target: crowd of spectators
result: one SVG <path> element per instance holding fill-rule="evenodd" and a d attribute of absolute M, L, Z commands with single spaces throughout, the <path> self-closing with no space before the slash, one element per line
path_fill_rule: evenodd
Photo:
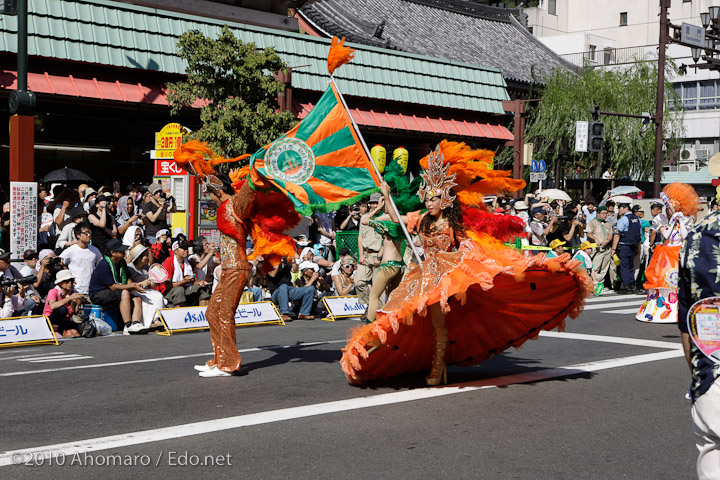
<path fill-rule="evenodd" d="M 156 313 L 159 308 L 206 305 L 220 277 L 219 247 L 202 237 L 189 240 L 182 229 L 176 228 L 171 234 L 168 215 L 175 210 L 174 202 L 164 194 L 161 184 L 154 183 L 144 188 L 129 185 L 122 193 L 119 186 L 94 188 L 84 185 L 74 189 L 56 185 L 52 192 L 42 184 L 39 189 L 38 250 L 25 252 L 21 263 L 11 264 L 8 249 L 4 210 L 0 233 L 4 248 L 0 249 L 0 317 L 39 314 L 47 315 L 59 335 L 73 337 L 79 334 L 78 326 L 88 314 L 89 305 L 100 305 L 103 309 L 116 312 L 118 326 L 127 334 L 146 332 L 159 327 Z M 303 219 L 290 234 L 296 241 L 297 253 L 263 275 L 262 257 L 252 260 L 253 272 L 243 296 L 243 302 L 269 300 L 275 303 L 284 320 L 310 319 L 327 314 L 323 297 L 357 295 L 359 304 L 368 306 L 371 287 L 383 258 L 383 238 L 363 220 L 383 213 L 378 206 L 381 194 L 374 194 L 364 200 L 333 213 L 319 213 Z M 521 199 L 497 196 L 489 207 L 496 215 L 516 215 L 523 223 L 526 236 L 519 239 L 528 256 L 544 250 L 550 257 L 569 252 L 591 273 L 593 279 L 608 288 L 617 287 L 617 266 L 613 259 L 613 240 L 618 234 L 617 225 L 624 212 L 606 199 L 598 203 L 592 198 L 576 201 L 553 200 L 536 193 Z M 632 213 L 642 220 L 642 246 L 634 261 L 635 279 L 640 286 L 643 270 L 659 237 L 653 231 L 650 220 L 659 213 L 660 205 L 653 205 L 647 220 L 640 206 L 633 207 Z M 161 265 L 168 276 L 167 282 L 155 283 L 149 269 L 155 264 Z M 412 259 L 411 249 L 406 249 L 404 261 L 408 265 Z M 252 243 L 248 240 L 248 254 L 252 253 Z M 26 278 L 25 283 L 7 281 Z M 388 300 L 380 297 L 379 308 Z"/>

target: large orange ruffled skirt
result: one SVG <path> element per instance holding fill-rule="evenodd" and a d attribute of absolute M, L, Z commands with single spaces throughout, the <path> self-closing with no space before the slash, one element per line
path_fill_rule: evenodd
<path fill-rule="evenodd" d="M 518 250 L 506 247 L 491 237 L 476 237 L 476 241 L 466 241 L 458 251 L 431 254 L 421 265 L 411 266 L 383 309 L 379 311 L 375 322 L 352 330 L 341 360 L 341 366 L 349 382 L 355 384 L 375 379 L 383 379 L 409 372 L 430 370 L 434 349 L 434 332 L 430 319 L 430 306 L 439 302 L 445 312 L 449 338 L 445 358 L 447 364 L 470 365 L 478 363 L 511 347 L 518 347 L 528 339 L 536 338 L 541 330 L 564 329 L 566 316 L 574 318 L 581 314 L 585 299 L 593 287 L 584 269 L 567 254 L 549 260 L 543 253 L 526 259 Z"/>

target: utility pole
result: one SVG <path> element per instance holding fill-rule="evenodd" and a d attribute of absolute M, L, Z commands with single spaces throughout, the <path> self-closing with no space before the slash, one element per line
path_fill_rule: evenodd
<path fill-rule="evenodd" d="M 669 31 L 668 8 L 671 0 L 660 0 L 660 26 L 658 60 L 658 75 L 656 112 L 654 118 L 656 129 L 653 186 L 653 198 L 659 198 L 661 190 L 661 182 L 663 163 L 663 129 L 664 107 L 664 91 L 666 56 L 666 51 L 668 40 Z"/>

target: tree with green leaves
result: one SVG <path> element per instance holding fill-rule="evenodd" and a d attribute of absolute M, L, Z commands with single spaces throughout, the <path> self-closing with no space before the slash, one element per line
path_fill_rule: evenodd
<path fill-rule="evenodd" d="M 655 128 L 653 123 L 645 124 L 642 119 L 612 116 L 603 116 L 598 120 L 604 122 L 604 144 L 602 153 L 575 153 L 576 121 L 592 121 L 591 111 L 598 105 L 602 111 L 641 115 L 644 111 L 653 114 L 656 109 L 657 63 L 640 61 L 627 68 L 606 69 L 586 67 L 579 73 L 569 70 L 556 70 L 546 83 L 541 95 L 542 100 L 534 105 L 528 116 L 525 133 L 525 141 L 534 144 L 534 158 L 544 160 L 549 171 L 560 171 L 561 178 L 579 168 L 582 177 L 598 177 L 607 166 L 612 166 L 616 172 L 616 179 L 625 176 L 635 180 L 646 180 L 651 177 L 654 168 Z M 684 134 L 681 113 L 681 107 L 671 83 L 666 82 L 665 88 L 666 96 L 663 128 L 665 143 L 664 154 L 668 159 L 671 152 L 679 148 Z M 675 66 L 669 65 L 668 77 L 672 77 Z"/>
<path fill-rule="evenodd" d="M 277 98 L 286 86 L 273 77 L 273 72 L 285 72 L 288 67 L 272 47 L 259 51 L 254 43 L 246 43 L 236 37 L 226 25 L 217 39 L 212 39 L 195 30 L 183 33 L 178 40 L 178 56 L 187 62 L 187 80 L 167 84 L 169 104 L 173 115 L 197 102 L 203 105 L 200 112 L 202 127 L 190 135 L 195 139 L 207 142 L 217 154 L 230 158 L 245 153 L 252 153 L 291 129 L 296 121 L 291 112 L 279 112 Z"/>

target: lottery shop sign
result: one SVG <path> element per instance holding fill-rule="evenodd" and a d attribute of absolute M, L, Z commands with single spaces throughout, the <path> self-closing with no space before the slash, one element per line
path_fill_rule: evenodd
<path fill-rule="evenodd" d="M 179 167 L 171 157 L 170 159 L 159 159 L 155 160 L 155 167 L 154 176 L 174 176 L 185 175 L 188 173 L 183 169 Z"/>

